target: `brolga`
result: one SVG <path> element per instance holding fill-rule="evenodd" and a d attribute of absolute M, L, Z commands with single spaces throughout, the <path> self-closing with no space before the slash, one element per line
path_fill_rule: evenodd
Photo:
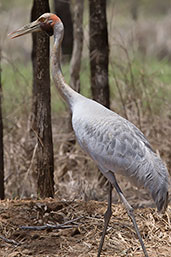
<path fill-rule="evenodd" d="M 110 183 L 109 189 L 108 206 L 107 210 L 104 216 L 104 227 L 97 255 L 99 257 L 101 253 L 107 228 L 112 212 L 111 208 L 112 202 L 112 189 L 115 188 L 120 198 L 126 209 L 129 216 L 132 221 L 143 251 L 145 256 L 147 257 L 148 255 L 141 236 L 134 216 L 133 209 L 127 201 L 116 180 L 115 174 L 121 174 L 126 177 L 134 184 L 138 187 L 144 187 L 151 196 L 154 201 L 159 212 L 164 212 L 168 204 L 168 173 L 167 169 L 160 158 L 156 154 L 143 134 L 137 127 L 127 120 L 93 100 L 87 98 L 76 92 L 66 83 L 62 74 L 60 61 L 61 45 L 63 39 L 64 29 L 63 24 L 59 17 L 51 13 L 45 13 L 39 17 L 36 21 L 32 22 L 9 34 L 13 38 L 19 37 L 28 33 L 45 31 L 49 36 L 54 35 L 54 41 L 52 59 L 52 73 L 55 85 L 58 91 L 67 103 L 72 114 L 72 124 L 77 140 L 84 151 L 89 154 L 98 166 L 100 170 Z"/>

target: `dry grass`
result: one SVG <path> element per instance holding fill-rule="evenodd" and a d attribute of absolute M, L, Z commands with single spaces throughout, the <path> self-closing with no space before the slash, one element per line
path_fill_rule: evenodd
<path fill-rule="evenodd" d="M 171 36 L 170 32 L 171 28 L 170 14 L 163 16 L 149 16 L 145 14 L 140 14 L 140 15 L 137 21 L 132 20 L 129 14 L 124 18 L 121 13 L 117 11 L 117 6 L 116 9 L 111 7 L 108 11 L 109 23 L 109 37 L 110 47 L 112 47 L 112 55 L 118 57 L 122 59 L 122 55 L 121 51 L 118 52 L 117 46 L 115 49 L 115 43 L 122 39 L 126 46 L 129 50 L 133 49 L 137 53 L 141 53 L 144 58 L 149 57 L 156 57 L 160 60 L 164 58 L 171 60 L 171 48 L 170 44 Z"/>
<path fill-rule="evenodd" d="M 66 134 L 67 115 L 53 120 L 53 131 L 55 166 L 55 195 L 64 199 L 71 200 L 75 199 L 88 200 L 105 200 L 107 191 L 103 181 L 98 181 L 99 172 L 93 161 L 83 152 L 77 144 L 71 146 L 71 142 L 74 137 L 74 133 Z M 34 138 L 29 135 L 28 113 L 24 115 L 20 118 L 13 122 L 17 125 L 11 130 L 6 130 L 4 135 L 5 155 L 5 176 L 6 196 L 7 198 L 24 197 L 37 197 L 36 190 L 36 178 L 35 159 L 36 143 Z M 168 139 L 171 135 L 170 125 L 169 120 L 164 121 L 156 118 L 155 122 L 151 123 L 144 118 L 142 121 L 142 127 L 144 132 L 148 137 L 151 143 L 168 165 L 169 170 L 171 168 L 170 163 L 171 158 L 170 153 L 171 143 Z M 131 202 L 137 206 L 142 206 L 145 201 L 149 200 L 148 195 L 143 190 L 139 192 L 125 179 L 119 176 L 119 182 L 126 195 Z M 117 195 L 114 193 L 114 202 L 117 202 Z"/>
<path fill-rule="evenodd" d="M 20 245 L 9 244 L 0 238 L 1 247 L 0 254 L 2 256 L 54 256 L 78 257 L 96 256 L 103 226 L 103 215 L 106 209 L 107 204 L 94 201 L 85 202 L 85 201 L 60 201 L 49 199 L 38 201 L 0 201 L 0 234 L 6 238 L 14 241 Z M 171 236 L 170 238 L 171 225 L 170 221 L 171 217 L 171 205 L 166 214 L 161 216 L 156 213 L 154 209 L 140 209 L 135 211 L 135 216 L 142 236 L 150 257 L 170 257 Z M 108 229 L 101 257 L 106 256 L 110 257 L 117 256 L 134 256 L 139 257 L 143 255 L 139 242 L 137 238 L 130 220 L 124 208 L 119 205 L 113 205 L 113 214 Z M 21 230 L 19 226 L 26 225 L 33 226 L 47 224 L 59 224 L 80 217 L 80 219 L 72 223 L 75 227 L 66 229 L 56 230 L 49 229 L 42 231 Z"/>

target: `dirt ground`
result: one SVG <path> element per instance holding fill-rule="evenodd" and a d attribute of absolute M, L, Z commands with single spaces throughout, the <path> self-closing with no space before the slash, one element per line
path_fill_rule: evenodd
<path fill-rule="evenodd" d="M 103 225 L 103 215 L 106 209 L 107 204 L 103 202 L 91 201 L 74 201 L 70 202 L 66 201 L 60 201 L 52 199 L 46 199 L 44 200 L 8 200 L 0 201 L 0 256 L 4 257 L 35 256 L 51 256 L 80 257 L 97 256 L 97 251 Z M 165 215 L 159 215 L 153 208 L 139 209 L 135 209 L 135 215 L 141 234 L 143 238 L 150 257 L 171 257 L 171 206 L 169 206 Z M 123 206 L 118 204 L 113 206 L 113 214 L 109 226 L 101 256 L 106 256 L 110 257 L 115 256 L 143 256 L 140 245 L 131 223 Z M 45 230 L 36 230 L 24 229 L 20 226 L 41 226 L 46 224 L 54 225 L 65 224 L 61 229 L 47 227 Z"/>

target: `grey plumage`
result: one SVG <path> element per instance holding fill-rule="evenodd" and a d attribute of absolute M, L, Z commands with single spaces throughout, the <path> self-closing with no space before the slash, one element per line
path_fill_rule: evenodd
<path fill-rule="evenodd" d="M 72 122 L 76 137 L 80 145 L 93 159 L 97 164 L 103 173 L 109 180 L 112 184 L 112 178 L 107 176 L 109 171 L 119 173 L 126 177 L 138 187 L 144 187 L 149 192 L 156 204 L 158 211 L 164 210 L 166 208 L 168 199 L 168 172 L 165 166 L 159 157 L 156 155 L 151 146 L 141 131 L 135 126 L 132 123 L 94 101 L 83 97 L 80 98 L 73 106 L 72 112 L 73 114 Z"/>

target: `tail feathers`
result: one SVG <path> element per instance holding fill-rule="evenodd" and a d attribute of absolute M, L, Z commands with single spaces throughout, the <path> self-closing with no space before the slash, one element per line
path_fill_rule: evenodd
<path fill-rule="evenodd" d="M 160 212 L 164 213 L 167 208 L 168 204 L 168 175 L 169 177 L 168 173 L 167 168 L 163 165 L 160 165 L 160 169 L 156 169 L 155 171 L 157 171 L 157 176 L 154 177 L 154 184 L 152 188 L 151 186 L 151 194 L 153 199 L 156 204 L 156 205 L 158 212 Z M 161 162 L 159 163 L 161 164 Z"/>
<path fill-rule="evenodd" d="M 158 212 L 163 213 L 165 212 L 168 206 L 168 192 L 165 188 L 163 191 L 162 189 L 160 193 L 159 191 L 157 195 L 155 194 L 154 196 L 152 193 L 152 197 L 156 205 Z"/>
<path fill-rule="evenodd" d="M 144 184 L 146 189 L 148 190 L 152 197 L 156 205 L 158 212 L 160 212 L 164 213 L 167 208 L 168 204 L 168 190 L 169 176 L 168 171 L 166 167 L 159 157 L 157 155 L 153 155 L 153 163 L 152 161 L 150 166 L 149 164 L 146 174 L 145 184 L 144 182 Z"/>

